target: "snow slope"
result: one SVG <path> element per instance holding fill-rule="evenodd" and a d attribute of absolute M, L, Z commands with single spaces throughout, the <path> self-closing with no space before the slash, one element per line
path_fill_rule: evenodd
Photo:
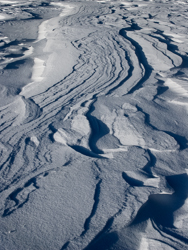
<path fill-rule="evenodd" d="M 2 0 L 0 4 L 0 57 L 0 157 L 0 249 L 18 250 L 129 250 L 188 249 L 188 169 L 187 165 L 188 157 L 188 85 L 188 32 L 188 1 L 155 0 L 151 1 L 34 1 L 16 1 Z"/>

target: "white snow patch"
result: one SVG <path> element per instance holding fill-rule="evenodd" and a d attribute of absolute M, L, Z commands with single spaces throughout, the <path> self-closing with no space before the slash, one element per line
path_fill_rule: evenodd
<path fill-rule="evenodd" d="M 139 250 L 164 250 L 168 249 L 169 250 L 174 250 L 176 249 L 172 247 L 167 244 L 164 244 L 164 243 L 157 240 L 151 239 L 148 238 L 148 239 L 144 237 L 142 237 L 141 242 L 142 245 L 140 246 Z"/>
<path fill-rule="evenodd" d="M 43 54 L 48 56 L 44 62 L 42 59 L 36 58 L 35 61 L 32 79 L 34 78 L 33 82 L 25 86 L 22 90 L 21 95 L 24 95 L 26 98 L 44 91 L 48 88 L 52 86 L 55 82 L 59 82 L 61 80 L 71 72 L 73 65 L 75 65 L 78 54 L 76 50 L 69 42 L 65 41 L 64 36 L 61 31 L 54 32 L 54 28 L 58 30 L 62 28 L 59 25 L 59 21 L 63 17 L 57 16 L 59 17 L 52 18 L 43 22 L 39 27 L 39 33 L 38 38 L 35 43 L 41 40 L 46 39 L 46 44 L 43 50 Z M 40 86 L 38 83 L 40 80 Z"/>
<path fill-rule="evenodd" d="M 90 132 L 90 125 L 87 119 L 84 115 L 76 115 L 72 121 L 71 126 L 73 127 L 71 128 L 78 132 L 82 135 L 85 136 L 83 135 L 88 135 Z"/>
<path fill-rule="evenodd" d="M 159 188 L 160 178 L 159 177 L 157 178 L 149 178 L 144 181 L 144 185 L 147 186 Z"/>
<path fill-rule="evenodd" d="M 1 12 L 0 16 L 0 20 L 4 20 L 5 18 L 5 14 L 4 16 Z"/>
<path fill-rule="evenodd" d="M 45 61 L 41 59 L 38 58 L 34 58 L 34 64 L 33 68 L 32 77 L 31 79 L 34 81 L 42 81 L 43 77 L 41 77 L 45 67 Z"/>
<path fill-rule="evenodd" d="M 164 85 L 169 87 L 170 90 L 176 93 L 181 96 L 185 96 L 188 97 L 188 91 L 179 84 L 173 80 L 169 78 L 165 81 Z"/>
<path fill-rule="evenodd" d="M 52 2 L 51 5 L 55 5 L 58 6 L 63 7 L 63 9 L 62 13 L 58 16 L 62 17 L 67 15 L 71 13 L 71 10 L 75 7 L 73 6 L 72 5 L 59 2 Z"/>
<path fill-rule="evenodd" d="M 188 107 L 188 102 L 184 102 L 179 100 L 180 101 L 176 100 L 171 100 L 167 102 L 177 105 L 185 106 Z"/>
<path fill-rule="evenodd" d="M 58 129 L 58 132 L 55 133 L 54 136 L 53 135 L 55 141 L 60 143 L 64 145 L 67 145 L 67 136 L 65 132 L 61 129 Z"/>
<path fill-rule="evenodd" d="M 127 176 L 134 179 L 138 181 L 142 181 L 143 182 L 143 186 L 155 187 L 158 188 L 159 186 L 160 181 L 160 177 L 156 176 L 152 177 L 154 178 L 149 178 L 141 172 L 127 171 L 125 172 L 124 172 Z"/>
<path fill-rule="evenodd" d="M 50 20 L 45 20 L 47 21 L 42 22 L 40 26 L 39 25 L 38 37 L 36 41 L 35 42 L 35 43 L 46 38 L 46 34 L 48 30 L 46 27 L 46 26 L 49 21 Z"/>
<path fill-rule="evenodd" d="M 139 250 L 149 250 L 149 248 L 148 239 L 144 237 L 142 237 L 141 240 Z"/>
<path fill-rule="evenodd" d="M 5 0 L 0 0 L 0 3 L 7 4 L 14 4 L 20 2 L 18 1 Z"/>
<path fill-rule="evenodd" d="M 30 136 L 30 140 L 35 143 L 35 144 L 38 148 L 39 145 L 39 142 L 36 136 L 32 136 L 31 138 Z"/>
<path fill-rule="evenodd" d="M 112 153 L 105 152 L 104 154 L 99 154 L 99 156 L 111 159 L 115 158 L 114 157 Z"/>
<path fill-rule="evenodd" d="M 0 13 L 0 21 L 3 21 L 12 19 L 14 18 L 10 15 L 4 13 Z"/>
<path fill-rule="evenodd" d="M 149 150 L 155 152 L 160 152 L 158 153 L 162 152 L 160 153 L 167 152 L 174 152 L 177 150 L 175 149 L 161 149 L 149 148 Z M 178 145 L 177 146 L 178 148 Z"/>
<path fill-rule="evenodd" d="M 122 106 L 122 108 L 126 110 L 127 111 L 133 112 L 133 113 L 137 112 L 137 108 L 129 103 L 124 103 Z"/>
<path fill-rule="evenodd" d="M 135 145 L 140 146 L 145 148 L 145 142 L 144 140 L 140 135 L 135 129 L 133 126 L 126 117 L 117 117 L 113 125 L 114 131 L 114 135 L 120 140 L 121 144 L 128 146 L 131 146 Z"/>
<path fill-rule="evenodd" d="M 29 56 L 33 53 L 34 49 L 32 46 L 30 46 L 27 48 L 29 49 L 24 52 L 24 56 Z"/>
<path fill-rule="evenodd" d="M 124 147 L 126 146 L 122 147 L 124 146 L 121 147 L 112 149 L 103 149 L 101 150 L 105 153 L 111 153 L 122 152 L 126 152 L 128 149 L 128 147 Z"/>
<path fill-rule="evenodd" d="M 121 4 L 128 6 L 133 5 L 133 3 L 129 2 L 121 2 Z"/>

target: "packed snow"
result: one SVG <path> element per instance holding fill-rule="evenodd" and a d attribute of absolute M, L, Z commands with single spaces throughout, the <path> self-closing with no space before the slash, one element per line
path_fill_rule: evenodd
<path fill-rule="evenodd" d="M 188 1 L 162 0 L 93 1 L 27 0 L 14 1 L 0 0 L 0 171 L 0 250 L 19 250 L 155 250 L 188 249 L 188 77 Z"/>

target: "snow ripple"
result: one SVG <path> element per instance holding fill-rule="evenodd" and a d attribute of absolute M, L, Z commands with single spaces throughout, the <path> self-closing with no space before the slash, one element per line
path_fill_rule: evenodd
<path fill-rule="evenodd" d="M 25 86 L 20 83 L 15 88 L 11 81 L 7 85 L 2 83 L 0 93 L 3 98 L 8 100 L 0 105 L 0 153 L 1 157 L 0 172 L 0 186 L 1 238 L 9 232 L 10 237 L 2 240 L 7 249 L 14 244 L 16 249 L 85 249 L 89 250 L 126 249 L 187 249 L 187 161 L 187 107 L 188 103 L 186 82 L 188 78 L 187 63 L 187 6 L 180 1 L 177 5 L 171 1 L 109 2 L 47 2 L 42 4 L 20 5 L 19 10 L 36 17 L 44 18 L 38 32 L 38 38 L 34 40 L 10 39 L 3 34 L 0 45 L 2 49 L 1 72 L 0 79 L 5 80 L 9 71 L 16 75 L 25 68 L 27 72 L 24 78 L 29 84 Z M 21 224 L 14 230 L 12 223 L 16 225 L 17 221 L 25 221 L 27 236 Z M 53 11 L 57 14 L 50 16 L 49 11 Z M 0 1 L 3 7 L 5 1 Z M 37 14 L 37 5 L 40 10 Z"/>

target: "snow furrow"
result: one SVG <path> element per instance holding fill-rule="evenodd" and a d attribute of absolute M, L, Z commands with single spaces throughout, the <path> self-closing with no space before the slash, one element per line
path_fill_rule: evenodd
<path fill-rule="evenodd" d="M 102 180 L 99 180 L 99 181 L 96 186 L 94 197 L 94 204 L 90 215 L 86 220 L 84 224 L 84 230 L 81 235 L 82 238 L 85 234 L 86 234 L 90 227 L 90 222 L 92 217 L 94 216 L 97 209 L 97 208 L 99 201 L 100 191 L 100 187 Z"/>

